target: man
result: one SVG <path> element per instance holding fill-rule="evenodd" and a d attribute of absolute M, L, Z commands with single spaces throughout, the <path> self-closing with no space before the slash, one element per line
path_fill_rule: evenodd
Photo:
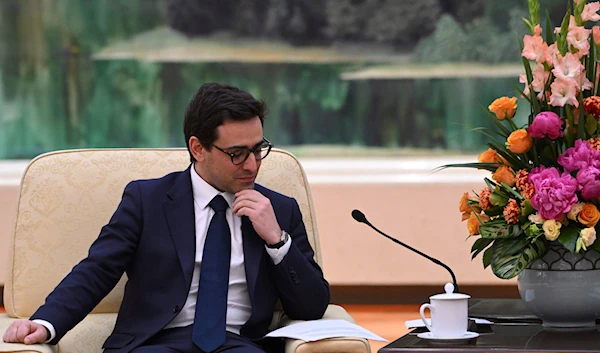
<path fill-rule="evenodd" d="M 3 341 L 30 344 L 48 342 L 55 344 L 108 294 L 126 271 L 128 280 L 114 330 L 103 345 L 106 352 L 215 352 L 262 353 L 265 340 L 261 340 L 267 331 L 278 298 L 289 318 L 307 320 L 321 318 L 329 302 L 329 288 L 313 255 L 296 201 L 254 183 L 263 158 L 267 157 L 272 145 L 263 136 L 264 104 L 238 88 L 212 83 L 201 86 L 187 107 L 184 124 L 184 133 L 192 163 L 187 170 L 170 174 L 158 179 L 133 181 L 126 186 L 120 205 L 91 247 L 88 254 L 55 289 L 30 319 L 16 321 L 6 331 Z"/>

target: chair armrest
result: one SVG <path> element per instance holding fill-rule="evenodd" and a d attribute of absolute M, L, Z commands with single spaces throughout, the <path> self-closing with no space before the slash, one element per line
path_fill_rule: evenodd
<path fill-rule="evenodd" d="M 370 345 L 366 339 L 355 337 L 341 337 L 309 342 L 295 339 L 285 339 L 285 353 L 371 353 Z M 340 319 L 355 323 L 354 319 L 347 313 L 345 309 L 337 305 L 329 305 L 322 319 Z M 281 327 L 288 326 L 292 324 L 303 322 L 300 320 L 294 320 L 284 317 L 281 321 Z"/>
<path fill-rule="evenodd" d="M 57 347 L 52 345 L 46 344 L 39 344 L 29 345 L 14 343 L 6 343 L 2 341 L 1 337 L 9 326 L 18 319 L 9 317 L 7 314 L 0 314 L 0 352 L 3 353 L 9 352 L 30 353 L 57 353 L 58 351 Z"/>

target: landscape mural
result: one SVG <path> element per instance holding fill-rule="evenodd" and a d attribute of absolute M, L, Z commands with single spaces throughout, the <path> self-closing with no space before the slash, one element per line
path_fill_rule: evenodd
<path fill-rule="evenodd" d="M 498 96 L 517 96 L 518 76 L 522 71 L 519 42 L 526 30 L 521 20 L 527 14 L 526 1 L 438 0 L 25 0 L 1 0 L 0 5 L 0 159 L 28 159 L 45 152 L 58 149 L 97 147 L 183 147 L 182 122 L 185 106 L 201 83 L 212 81 L 236 85 L 265 100 L 270 107 L 264 134 L 279 147 L 313 146 L 316 154 L 380 151 L 391 153 L 472 153 L 485 148 L 485 136 L 467 128 L 486 124 L 485 107 Z M 560 23 L 564 0 L 545 0 L 541 11 L 554 23 Z"/>

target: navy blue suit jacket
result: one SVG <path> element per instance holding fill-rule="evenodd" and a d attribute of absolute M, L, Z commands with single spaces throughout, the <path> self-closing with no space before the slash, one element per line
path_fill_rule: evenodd
<path fill-rule="evenodd" d="M 195 254 L 195 221 L 190 168 L 184 171 L 170 174 L 158 179 L 133 181 L 127 185 L 118 208 L 89 250 L 89 255 L 74 268 L 46 299 L 46 303 L 33 314 L 32 319 L 43 319 L 53 323 L 57 334 L 51 343 L 55 344 L 93 309 L 114 287 L 125 272 L 128 278 L 114 331 L 102 346 L 114 352 L 128 352 L 159 331 L 175 317 L 184 305 L 191 285 Z M 247 283 L 252 307 L 251 317 L 241 329 L 241 335 L 254 340 L 264 336 L 271 321 L 276 301 L 280 299 L 286 315 L 293 319 L 311 320 L 321 318 L 329 302 L 329 288 L 320 268 L 313 260 L 313 251 L 308 241 L 298 204 L 295 200 L 258 185 L 254 188 L 271 200 L 280 227 L 288 232 L 293 240 L 288 253 L 279 265 L 274 265 L 264 246 L 264 242 L 256 233 L 247 217 L 242 218 L 243 245 Z"/>

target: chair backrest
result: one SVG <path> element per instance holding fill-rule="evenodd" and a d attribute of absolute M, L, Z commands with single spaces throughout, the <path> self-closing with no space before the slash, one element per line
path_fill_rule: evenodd
<path fill-rule="evenodd" d="M 187 149 L 86 149 L 51 152 L 37 157 L 27 167 L 22 179 L 17 212 L 9 259 L 9 271 L 5 285 L 4 300 L 7 313 L 14 317 L 29 317 L 43 303 L 45 298 L 70 270 L 85 256 L 90 245 L 97 237 L 102 226 L 106 224 L 119 203 L 125 185 L 131 180 L 157 178 L 174 171 L 183 170 L 190 165 Z M 286 195 L 293 197 L 298 201 L 308 233 L 309 240 L 315 251 L 315 260 L 321 265 L 321 260 L 315 214 L 309 187 L 304 171 L 296 158 L 285 150 L 273 149 L 270 155 L 263 162 L 257 179 L 258 183 Z M 117 312 L 122 298 L 124 284 L 126 279 L 122 278 L 116 288 L 95 308 L 94 312 L 112 313 Z"/>

